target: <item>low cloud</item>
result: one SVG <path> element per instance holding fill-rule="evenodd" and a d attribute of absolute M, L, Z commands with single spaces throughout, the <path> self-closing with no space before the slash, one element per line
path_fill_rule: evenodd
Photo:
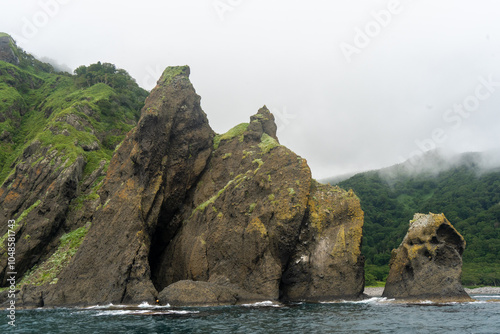
<path fill-rule="evenodd" d="M 0 30 L 13 34 L 25 51 L 58 60 L 50 62 L 63 71 L 99 61 L 111 62 L 126 70 L 146 89 L 151 90 L 165 66 L 190 64 L 192 83 L 202 98 L 202 105 L 209 118 L 211 126 L 218 132 L 224 132 L 236 124 L 247 121 L 264 103 L 281 112 L 279 137 L 281 142 L 308 160 L 315 178 L 319 179 L 350 172 L 384 167 L 405 161 L 415 154 L 438 148 L 461 152 L 489 150 L 499 146 L 500 91 L 475 90 L 481 83 L 479 79 L 500 81 L 500 22 L 497 16 L 500 6 L 497 1 L 484 0 L 473 3 L 465 0 L 419 1 L 402 0 L 339 2 L 320 0 L 310 3 L 299 1 L 208 1 L 203 0 L 177 1 L 122 1 L 118 12 L 115 3 L 92 0 L 85 1 L 51 0 L 29 3 L 7 0 L 6 9 L 0 13 Z M 346 59 L 345 43 L 358 49 Z M 461 103 L 468 116 L 454 110 Z"/>

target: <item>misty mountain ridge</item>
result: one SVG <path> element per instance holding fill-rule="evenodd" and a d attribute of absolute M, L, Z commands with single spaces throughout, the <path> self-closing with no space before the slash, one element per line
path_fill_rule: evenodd
<path fill-rule="evenodd" d="M 468 168 L 479 174 L 498 171 L 500 170 L 500 149 L 495 149 L 482 152 L 471 152 L 457 153 L 441 149 L 436 149 L 425 152 L 418 156 L 409 159 L 402 163 L 397 164 L 379 169 L 347 173 L 331 177 L 321 180 L 321 183 L 338 184 L 358 174 L 373 173 L 377 174 L 388 183 L 392 184 L 402 177 L 417 177 L 421 178 L 436 177 L 441 173 L 457 167 L 463 166 Z"/>
<path fill-rule="evenodd" d="M 418 159 L 389 167 L 357 174 L 338 183 L 342 189 L 352 189 L 360 199 L 362 208 L 365 213 L 363 252 L 367 260 L 367 272 L 375 276 L 380 280 L 384 279 L 384 268 L 388 268 L 392 249 L 396 249 L 404 236 L 410 220 L 416 212 L 444 213 L 447 218 L 463 236 L 467 243 L 463 257 L 464 265 L 462 282 L 466 285 L 500 285 L 500 171 L 496 151 L 447 154 L 442 151 L 436 150 L 427 152 Z"/>

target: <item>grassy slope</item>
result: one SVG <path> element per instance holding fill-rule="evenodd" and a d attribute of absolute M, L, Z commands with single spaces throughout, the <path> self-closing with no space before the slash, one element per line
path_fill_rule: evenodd
<path fill-rule="evenodd" d="M 39 141 L 42 147 L 48 147 L 50 151 L 56 150 L 56 156 L 62 156 L 68 166 L 79 156 L 83 156 L 86 162 L 83 180 L 95 170 L 103 160 L 108 164 L 115 148 L 123 139 L 126 133 L 133 128 L 140 114 L 141 103 L 145 100 L 147 92 L 139 88 L 133 79 L 127 82 L 127 88 L 131 87 L 130 91 L 126 89 L 119 90 L 102 83 L 84 87 L 76 84 L 76 77 L 65 73 L 55 73 L 50 65 L 38 61 L 23 51 L 14 47 L 15 52 L 21 60 L 18 67 L 0 60 L 0 133 L 4 138 L 0 143 L 0 185 L 13 170 L 15 166 L 23 161 L 22 153 L 32 142 Z M 24 283 L 40 284 L 56 280 L 57 273 L 75 252 L 88 229 L 81 227 L 61 238 L 59 248 L 48 260 L 32 269 L 29 277 Z M 102 176 L 92 184 L 89 190 L 73 200 L 70 209 L 79 210 L 87 200 L 95 200 Z M 97 149 L 88 150 L 93 144 L 97 144 Z"/>

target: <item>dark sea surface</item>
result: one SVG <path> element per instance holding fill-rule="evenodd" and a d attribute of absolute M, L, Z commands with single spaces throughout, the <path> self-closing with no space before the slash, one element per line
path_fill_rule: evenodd
<path fill-rule="evenodd" d="M 121 306 L 103 306 L 80 309 L 51 309 L 17 310 L 16 315 L 16 328 L 7 324 L 6 310 L 2 311 L 3 319 L 0 325 L 0 333 L 72 333 L 142 333 L 146 334 L 165 333 L 327 333 L 487 333 L 496 334 L 500 333 L 500 296 L 474 296 L 477 302 L 437 305 L 429 303 L 413 304 L 399 304 L 388 302 L 382 298 L 373 298 L 360 302 L 353 302 L 310 304 L 276 305 L 269 302 L 240 306 L 189 308 L 156 307 L 145 304 L 132 308 Z M 486 301 L 493 299 L 497 301 Z"/>

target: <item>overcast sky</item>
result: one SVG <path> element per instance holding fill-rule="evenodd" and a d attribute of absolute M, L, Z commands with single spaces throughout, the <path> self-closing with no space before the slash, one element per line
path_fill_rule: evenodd
<path fill-rule="evenodd" d="M 67 0 L 1 0 L 0 31 L 11 34 L 22 48 L 38 57 L 48 57 L 72 69 L 99 61 L 113 63 L 129 72 L 143 88 L 151 89 L 167 65 L 187 65 L 191 66 L 191 80 L 202 100 L 202 105 L 214 130 L 222 134 L 237 123 L 246 122 L 265 103 L 276 116 L 280 142 L 308 160 L 314 177 L 319 179 L 345 173 L 389 166 L 435 146 L 460 152 L 489 150 L 500 146 L 500 2 L 492 0 L 383 0 L 327 0 L 143 0 L 139 1 Z"/>

